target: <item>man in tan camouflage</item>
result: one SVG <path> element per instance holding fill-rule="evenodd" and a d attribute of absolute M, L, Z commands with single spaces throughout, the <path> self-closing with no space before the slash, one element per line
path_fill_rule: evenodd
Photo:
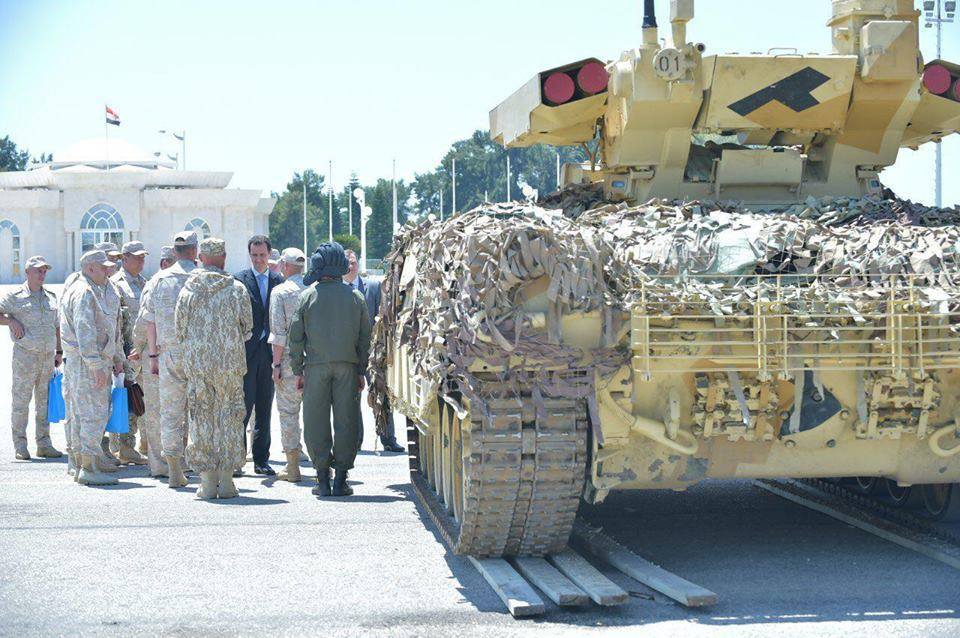
<path fill-rule="evenodd" d="M 232 475 L 245 461 L 244 436 L 245 407 L 243 389 L 243 378 L 246 372 L 245 342 L 251 337 L 253 325 L 251 302 L 246 287 L 224 271 L 226 255 L 224 240 L 215 238 L 208 238 L 200 242 L 199 256 L 203 266 L 190 274 L 176 303 L 175 324 L 181 369 L 187 380 L 186 397 L 189 439 L 186 454 L 189 465 L 201 475 L 201 485 L 197 493 L 200 499 L 232 498 L 238 495 Z"/>
<path fill-rule="evenodd" d="M 61 302 L 60 324 L 65 360 L 64 380 L 66 405 L 70 420 L 71 453 L 80 456 L 75 461 L 80 469 L 76 473 L 77 482 L 90 485 L 117 484 L 116 478 L 104 473 L 105 467 L 100 457 L 100 444 L 110 412 L 111 370 L 117 374 L 122 373 L 124 360 L 121 344 L 119 314 L 112 310 L 112 301 L 107 298 L 110 290 L 106 272 L 111 263 L 103 251 L 89 251 L 81 257 L 81 276 L 68 290 Z"/>
<path fill-rule="evenodd" d="M 60 458 L 63 454 L 52 446 L 47 416 L 48 384 L 55 366 L 59 366 L 62 360 L 56 294 L 44 287 L 45 277 L 51 267 L 41 255 L 27 259 L 25 266 L 26 280 L 24 284 L 0 298 L 0 325 L 8 325 L 14 342 L 13 354 L 11 416 L 13 438 L 16 458 L 23 461 L 31 459 L 27 444 L 27 429 L 31 396 L 34 401 L 37 456 L 43 458 Z"/>
<path fill-rule="evenodd" d="M 141 274 L 144 268 L 147 252 L 142 242 L 133 241 L 125 243 L 121 252 L 121 269 L 110 278 L 121 296 L 121 328 L 124 352 L 129 355 L 133 350 L 133 339 L 134 325 L 139 314 L 141 299 L 146 280 Z M 148 461 L 136 451 L 136 439 L 138 428 L 138 418 L 132 411 L 129 416 L 129 432 L 125 434 L 110 433 L 110 449 L 123 464 L 146 465 Z M 127 379 L 135 382 L 142 388 L 143 384 L 141 363 L 139 359 L 128 360 L 124 371 Z"/>
<path fill-rule="evenodd" d="M 151 283 L 153 287 L 144 305 L 143 319 L 146 325 L 150 373 L 159 377 L 159 396 L 162 454 L 168 465 L 168 487 L 175 488 L 187 486 L 187 480 L 183 472 L 184 443 L 186 431 L 186 378 L 182 370 L 180 359 L 181 354 L 174 321 L 177 298 L 190 274 L 196 267 L 195 260 L 197 256 L 198 242 L 196 232 L 183 231 L 174 237 L 174 250 L 178 260 L 173 266 L 157 274 Z"/>
<path fill-rule="evenodd" d="M 279 474 L 278 479 L 293 482 L 302 480 L 299 465 L 302 453 L 300 415 L 302 400 L 286 349 L 287 337 L 297 309 L 301 292 L 306 288 L 303 282 L 303 273 L 307 259 L 302 251 L 296 248 L 286 248 L 280 256 L 281 273 L 286 279 L 271 292 L 270 319 L 271 332 L 268 341 L 272 345 L 273 361 L 273 377 L 276 389 L 276 400 L 280 423 L 282 444 L 287 464 L 285 471 Z"/>
<path fill-rule="evenodd" d="M 162 455 L 160 421 L 159 376 L 148 373 L 141 375 L 144 395 L 145 415 L 139 420 L 141 452 L 146 455 L 151 476 L 158 478 L 169 476 L 169 469 Z M 133 330 L 133 350 L 129 358 L 142 366 L 147 358 L 145 354 L 148 350 L 146 322 L 144 318 L 144 307 L 157 279 L 157 275 L 153 276 L 144 288 L 140 300 L 140 306 Z M 176 262 L 173 246 L 165 246 L 161 248 L 160 271 L 166 270 Z"/>

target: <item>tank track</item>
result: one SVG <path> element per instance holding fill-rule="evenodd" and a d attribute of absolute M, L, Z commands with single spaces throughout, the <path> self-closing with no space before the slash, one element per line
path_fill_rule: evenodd
<path fill-rule="evenodd" d="M 840 483 L 822 479 L 798 479 L 797 482 L 810 486 L 820 491 L 848 502 L 857 507 L 865 510 L 877 517 L 894 523 L 911 531 L 929 536 L 953 545 L 960 548 L 960 534 L 947 526 L 915 514 L 908 509 L 895 507 L 874 497 L 853 491 Z"/>
<path fill-rule="evenodd" d="M 488 419 L 480 414 L 471 414 L 469 420 L 463 422 L 463 513 L 459 524 L 438 505 L 441 499 L 419 473 L 419 462 L 410 462 L 415 490 L 441 529 L 442 534 L 456 553 L 480 557 L 539 556 L 563 550 L 567 545 L 579 505 L 587 467 L 587 423 L 585 407 L 577 400 L 544 398 L 539 413 L 532 397 L 525 396 L 520 399 L 495 399 L 487 402 Z M 411 445 L 411 456 L 419 455 L 419 444 Z"/>

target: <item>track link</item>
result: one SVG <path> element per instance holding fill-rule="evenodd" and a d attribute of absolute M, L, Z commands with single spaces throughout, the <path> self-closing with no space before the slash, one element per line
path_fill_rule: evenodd
<path fill-rule="evenodd" d="M 573 400 L 544 398 L 538 408 L 531 396 L 518 399 L 495 399 L 487 401 L 486 414 L 473 413 L 461 425 L 463 432 L 463 513 L 459 523 L 443 511 L 448 520 L 443 523 L 455 552 L 479 557 L 540 556 L 561 551 L 566 547 L 579 505 L 587 463 L 587 423 L 583 403 Z M 423 504 L 434 514 L 442 498 L 419 475 L 419 463 L 413 463 L 411 468 L 419 497 L 436 502 Z M 416 437 L 418 445 L 411 449 L 412 455 L 424 451 L 420 437 Z"/>

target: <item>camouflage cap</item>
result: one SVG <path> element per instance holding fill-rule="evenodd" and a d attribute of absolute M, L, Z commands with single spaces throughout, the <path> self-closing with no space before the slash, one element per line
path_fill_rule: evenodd
<path fill-rule="evenodd" d="M 32 256 L 26 260 L 25 266 L 25 270 L 33 268 L 49 270 L 53 268 L 48 264 L 43 256 Z"/>
<path fill-rule="evenodd" d="M 272 249 L 269 257 L 269 261 L 272 262 L 277 262 L 281 259 L 281 255 L 280 251 L 276 249 Z"/>
<path fill-rule="evenodd" d="M 121 250 L 122 254 L 129 254 L 138 256 L 143 255 L 148 255 L 149 253 L 145 248 L 144 244 L 140 241 L 131 241 L 124 244 Z"/>
<path fill-rule="evenodd" d="M 306 263 L 306 257 L 302 250 L 292 247 L 284 249 L 280 256 L 280 260 L 288 264 L 303 265 Z"/>
<path fill-rule="evenodd" d="M 102 250 L 91 250 L 83 254 L 80 261 L 81 268 L 82 267 L 95 263 L 110 267 L 116 265 L 115 262 L 109 260 L 106 252 Z"/>
<path fill-rule="evenodd" d="M 174 236 L 174 246 L 198 246 L 198 238 L 196 233 L 192 231 L 181 231 Z"/>
<path fill-rule="evenodd" d="M 217 238 L 210 237 L 202 240 L 199 245 L 199 254 L 207 256 L 222 256 L 226 254 L 225 247 L 225 240 Z"/>
<path fill-rule="evenodd" d="M 171 246 L 162 246 L 160 252 L 160 260 L 174 260 L 176 259 L 173 247 Z"/>
<path fill-rule="evenodd" d="M 102 242 L 95 245 L 93 249 L 98 250 L 105 252 L 108 256 L 117 255 L 121 255 L 120 251 L 116 244 L 112 242 Z"/>

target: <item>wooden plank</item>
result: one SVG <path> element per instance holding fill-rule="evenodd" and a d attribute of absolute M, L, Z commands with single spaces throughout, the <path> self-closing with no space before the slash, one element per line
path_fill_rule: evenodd
<path fill-rule="evenodd" d="M 960 558 L 943 551 L 933 545 L 922 543 L 849 515 L 829 506 L 779 488 L 766 481 L 754 481 L 755 486 L 768 492 L 803 506 L 819 512 L 891 542 L 925 555 L 960 570 Z"/>
<path fill-rule="evenodd" d="M 605 576 L 585 559 L 573 550 L 569 549 L 561 553 L 549 556 L 549 561 L 562 573 L 587 593 L 590 598 L 597 604 L 601 606 L 614 606 L 626 603 L 629 599 L 629 594 L 615 583 Z"/>
<path fill-rule="evenodd" d="M 663 569 L 630 551 L 598 530 L 591 528 L 579 520 L 574 525 L 573 537 L 589 552 L 634 579 L 688 607 L 699 607 L 715 605 L 718 598 L 716 594 Z"/>
<path fill-rule="evenodd" d="M 513 568 L 506 560 L 497 558 L 479 559 L 469 556 L 468 558 L 494 590 L 504 603 L 512 616 L 517 618 L 541 615 L 545 612 L 545 606 L 542 600 L 531 587 Z"/>
<path fill-rule="evenodd" d="M 587 594 L 543 558 L 527 557 L 517 557 L 513 562 L 518 571 L 557 605 L 564 606 L 580 606 L 588 604 L 590 600 Z"/>

